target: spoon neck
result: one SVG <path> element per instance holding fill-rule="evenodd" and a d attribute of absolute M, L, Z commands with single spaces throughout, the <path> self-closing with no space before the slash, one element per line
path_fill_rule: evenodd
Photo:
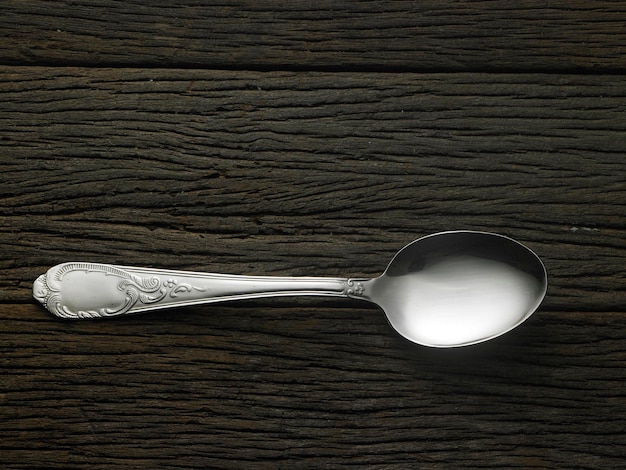
<path fill-rule="evenodd" d="M 358 299 L 362 300 L 371 301 L 371 286 L 373 279 L 363 278 L 348 278 L 346 281 L 345 295 L 350 298 Z"/>

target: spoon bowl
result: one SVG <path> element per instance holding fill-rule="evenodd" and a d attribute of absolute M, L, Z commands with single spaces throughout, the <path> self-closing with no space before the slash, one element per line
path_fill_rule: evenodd
<path fill-rule="evenodd" d="M 368 282 L 369 299 L 384 310 L 390 323 L 396 331 L 409 340 L 422 345 L 437 347 L 452 347 L 469 345 L 488 340 L 505 333 L 522 323 L 538 308 L 547 291 L 547 276 L 545 268 L 538 256 L 525 246 L 505 236 L 483 232 L 467 231 L 454 231 L 431 235 L 412 242 L 397 253 L 381 276 Z"/>
<path fill-rule="evenodd" d="M 545 268 L 538 256 L 522 244 L 502 235 L 475 231 L 454 231 L 433 234 L 412 242 L 397 253 L 381 276 L 373 279 L 247 276 L 147 268 L 84 262 L 69 262 L 56 265 L 37 278 L 33 285 L 33 296 L 55 315 L 67 319 L 104 318 L 180 306 L 265 297 L 304 295 L 346 297 L 370 301 L 381 307 L 395 330 L 409 340 L 422 345 L 436 347 L 464 346 L 488 340 L 509 331 L 525 320 L 538 308 L 547 291 L 547 276 Z"/>

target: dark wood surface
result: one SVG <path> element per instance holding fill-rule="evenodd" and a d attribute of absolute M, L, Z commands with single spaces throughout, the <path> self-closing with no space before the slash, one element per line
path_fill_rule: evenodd
<path fill-rule="evenodd" d="M 0 19 L 0 197 L 0 469 L 213 468 L 537 468 L 623 468 L 626 456 L 626 159 L 626 61 L 624 57 L 626 6 L 623 2 L 239 2 L 98 2 L 5 1 Z M 500 232 L 524 242 L 542 256 L 550 276 L 549 294 L 539 311 L 525 324 L 497 340 L 468 348 L 439 350 L 411 345 L 396 335 L 376 307 L 347 301 L 319 299 L 261 300 L 188 308 L 104 321 L 63 322 L 55 319 L 31 300 L 32 281 L 52 265 L 72 259 L 242 274 L 373 276 L 380 272 L 397 249 L 419 236 L 452 228 Z"/>
<path fill-rule="evenodd" d="M 383 68 L 424 71 L 468 71 L 504 69 L 517 71 L 574 70 L 622 71 L 626 65 L 623 49 L 625 38 L 626 5 L 620 0 L 566 0 L 546 2 L 542 0 L 483 0 L 468 2 L 453 0 L 392 1 L 384 0 L 348 0 L 290 1 L 222 0 L 218 2 L 146 0 L 119 2 L 108 0 L 64 0 L 52 2 L 44 0 L 3 0 L 3 40 L 0 44 L 0 56 L 9 64 L 101 65 L 161 67 L 165 66 L 275 69 L 288 69 L 351 70 L 357 68 L 373 71 Z"/>

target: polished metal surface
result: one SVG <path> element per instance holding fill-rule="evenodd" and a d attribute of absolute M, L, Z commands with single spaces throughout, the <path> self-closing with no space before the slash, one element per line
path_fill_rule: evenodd
<path fill-rule="evenodd" d="M 531 250 L 509 238 L 491 233 L 462 231 L 440 233 L 417 240 L 404 248 L 394 257 L 384 274 L 368 283 L 369 298 L 384 309 L 391 324 L 404 337 L 419 344 L 438 347 L 462 346 L 481 342 L 503 334 L 523 322 L 538 308 L 547 291 L 547 275 L 543 263 Z"/>
<path fill-rule="evenodd" d="M 503 334 L 521 323 L 535 311 L 545 296 L 547 285 L 547 273 L 539 257 L 523 245 L 505 236 L 477 231 L 454 231 L 434 234 L 414 241 L 398 252 L 382 276 L 372 279 L 242 276 L 121 266 L 95 263 L 71 262 L 57 265 L 38 277 L 33 286 L 33 296 L 57 317 L 73 319 L 111 317 L 157 309 L 230 300 L 277 296 L 316 295 L 356 298 L 373 302 L 384 310 L 390 323 L 402 336 L 418 344 L 436 347 L 462 346 L 481 342 Z"/>

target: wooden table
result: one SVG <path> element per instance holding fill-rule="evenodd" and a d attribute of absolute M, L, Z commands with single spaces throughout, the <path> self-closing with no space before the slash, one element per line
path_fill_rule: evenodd
<path fill-rule="evenodd" d="M 3 165 L 0 216 L 0 468 L 100 469 L 491 468 L 624 468 L 626 453 L 626 157 L 626 3 L 611 1 L 294 1 L 82 1 L 4 0 L 0 17 L 0 156 Z M 500 232 L 524 242 L 545 260 L 551 283 L 544 305 L 526 324 L 496 340 L 466 349 L 436 350 L 409 344 L 394 333 L 379 309 L 357 302 L 317 299 L 260 300 L 189 308 L 104 321 L 63 322 L 52 317 L 31 299 L 32 280 L 56 263 L 75 260 L 242 274 L 341 276 L 376 276 L 399 247 L 422 235 L 455 228 Z"/>

